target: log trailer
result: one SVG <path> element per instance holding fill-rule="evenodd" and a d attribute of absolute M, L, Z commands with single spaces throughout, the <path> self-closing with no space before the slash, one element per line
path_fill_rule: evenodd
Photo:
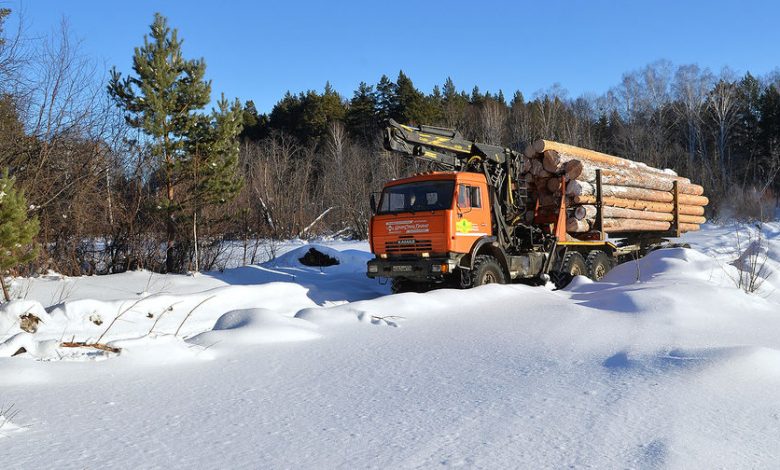
<path fill-rule="evenodd" d="M 539 204 L 531 197 L 521 174 L 525 157 L 523 153 L 508 148 L 466 140 L 457 130 L 430 126 L 406 126 L 390 120 L 384 136 L 384 148 L 399 155 L 434 163 L 436 170 L 389 182 L 384 187 L 378 200 L 371 194 L 370 246 L 375 258 L 367 263 L 367 277 L 391 280 L 394 292 L 423 291 L 438 287 L 455 287 L 466 288 L 491 283 L 524 282 L 536 284 L 553 280 L 559 288 L 564 286 L 576 275 L 585 275 L 598 281 L 617 263 L 638 258 L 659 246 L 670 246 L 668 238 L 680 236 L 676 216 L 669 231 L 626 233 L 619 239 L 609 239 L 600 228 L 602 200 L 600 192 L 601 174 L 597 175 L 596 225 L 590 233 L 566 233 L 567 209 L 565 195 L 554 213 L 539 210 Z M 566 179 L 560 175 L 564 195 Z M 676 185 L 673 192 L 677 209 Z"/>

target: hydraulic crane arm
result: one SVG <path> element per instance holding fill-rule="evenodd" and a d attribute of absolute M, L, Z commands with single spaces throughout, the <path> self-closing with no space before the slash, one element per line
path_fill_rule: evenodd
<path fill-rule="evenodd" d="M 457 130 L 431 126 L 412 127 L 400 124 L 391 119 L 385 133 L 385 145 L 387 149 L 428 161 L 433 161 L 445 167 L 456 169 L 461 169 L 475 157 L 481 161 L 486 161 L 496 164 L 506 164 L 508 160 L 516 160 L 520 158 L 520 154 L 508 148 L 466 140 Z"/>

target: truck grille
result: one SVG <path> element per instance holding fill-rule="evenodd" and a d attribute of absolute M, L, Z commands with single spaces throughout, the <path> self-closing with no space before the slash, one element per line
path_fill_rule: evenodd
<path fill-rule="evenodd" d="M 432 240 L 401 239 L 397 241 L 386 242 L 385 249 L 387 254 L 417 254 L 425 252 L 430 252 L 432 249 Z"/>

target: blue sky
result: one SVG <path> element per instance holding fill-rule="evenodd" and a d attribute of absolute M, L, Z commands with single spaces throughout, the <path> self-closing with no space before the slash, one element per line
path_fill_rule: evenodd
<path fill-rule="evenodd" d="M 740 73 L 766 74 L 780 66 L 780 27 L 780 1 L 604 1 L 600 0 L 472 1 L 324 1 L 320 2 L 184 1 L 13 0 L 1 2 L 11 9 L 23 11 L 30 35 L 38 35 L 55 30 L 65 16 L 74 35 L 82 41 L 82 51 L 107 65 L 129 73 L 133 48 L 140 45 L 156 10 L 164 14 L 184 39 L 185 57 L 204 57 L 215 98 L 222 91 L 229 97 L 254 100 L 260 112 L 267 112 L 286 91 L 321 90 L 328 79 L 336 90 L 349 98 L 361 80 L 373 85 L 384 73 L 394 79 L 402 68 L 424 92 L 451 76 L 458 88 L 469 90 L 476 84 L 484 91 L 522 91 L 527 97 L 558 82 L 573 97 L 587 92 L 601 93 L 619 82 L 622 74 L 659 59 L 667 59 L 676 64 L 697 63 L 716 72 L 726 65 Z"/>

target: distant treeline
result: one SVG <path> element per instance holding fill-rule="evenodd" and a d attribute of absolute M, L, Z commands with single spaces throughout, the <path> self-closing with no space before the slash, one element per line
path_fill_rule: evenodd
<path fill-rule="evenodd" d="M 156 270 L 214 269 L 228 241 L 243 241 L 249 263 L 259 248 L 254 240 L 327 235 L 366 237 L 369 217 L 368 196 L 389 179 L 424 169 L 423 164 L 398 158 L 382 150 L 382 130 L 389 117 L 403 123 L 438 125 L 459 129 L 467 138 L 517 148 L 538 138 L 555 140 L 642 161 L 657 167 L 671 168 L 703 185 L 712 201 L 708 217 L 771 217 L 780 185 L 780 73 L 761 77 L 724 70 L 716 74 L 695 65 L 674 66 L 664 60 L 624 75 L 619 84 L 600 96 L 570 97 L 558 86 L 533 94 L 463 91 L 449 78 L 429 92 L 418 90 L 410 77 L 400 71 L 394 80 L 384 75 L 375 84 L 361 83 L 351 96 L 342 96 L 326 83 L 323 91 L 287 92 L 269 113 L 260 113 L 250 99 L 233 106 L 225 99 L 211 115 L 201 112 L 211 91 L 205 80 L 184 115 L 159 113 L 165 106 L 149 105 L 144 86 L 146 80 L 166 81 L 153 66 L 118 71 L 110 77 L 80 52 L 66 29 L 48 38 L 27 38 L 20 32 L 2 31 L 0 50 L 0 169 L 8 168 L 26 194 L 32 214 L 40 219 L 39 258 L 19 271 L 56 270 L 66 274 L 115 272 L 141 267 Z M 178 73 L 201 79 L 205 63 L 190 60 Z M 173 33 L 159 16 L 148 33 L 151 39 Z M 176 66 L 176 51 L 162 51 Z"/>

